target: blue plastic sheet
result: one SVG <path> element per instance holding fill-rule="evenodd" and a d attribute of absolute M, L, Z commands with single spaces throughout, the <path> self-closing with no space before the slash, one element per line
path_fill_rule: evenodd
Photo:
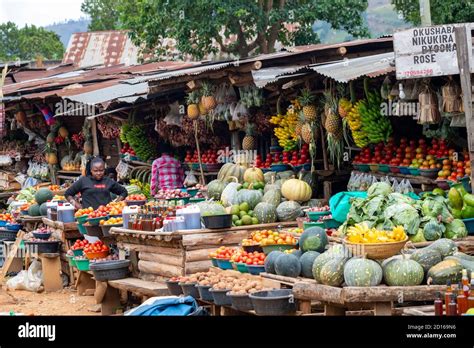
<path fill-rule="evenodd" d="M 167 297 L 163 298 L 157 297 L 154 301 L 148 302 L 153 299 L 150 299 L 138 307 L 134 309 L 127 315 L 134 316 L 186 316 L 190 315 L 194 313 L 198 310 L 198 305 L 194 298 L 190 296 L 184 297 Z"/>

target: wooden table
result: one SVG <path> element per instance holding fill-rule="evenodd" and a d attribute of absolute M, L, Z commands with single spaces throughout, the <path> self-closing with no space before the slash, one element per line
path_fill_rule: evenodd
<path fill-rule="evenodd" d="M 42 219 L 44 218 L 42 216 L 38 216 L 20 215 L 18 219 L 23 225 L 26 232 L 30 232 L 36 230 L 43 223 Z"/>
<path fill-rule="evenodd" d="M 183 230 L 172 232 L 147 232 L 114 227 L 110 229 L 110 234 L 115 236 L 118 247 L 124 252 L 129 251 L 132 264 L 132 271 L 135 276 L 148 281 L 158 281 L 175 276 L 180 276 L 208 270 L 212 264 L 208 254 L 221 246 L 237 247 L 243 238 L 248 238 L 252 230 L 275 229 L 279 224 L 283 227 L 296 227 L 297 222 L 286 222 L 281 223 L 263 224 L 234 227 L 227 229 L 213 229 Z"/>
<path fill-rule="evenodd" d="M 301 300 L 316 300 L 321 301 L 324 305 L 326 316 L 345 316 L 347 311 L 356 310 L 373 310 L 374 315 L 392 315 L 394 303 L 399 303 L 433 301 L 436 297 L 437 291 L 442 293 L 447 289 L 444 285 L 396 286 L 387 286 L 383 285 L 374 287 L 336 287 L 318 284 L 313 280 L 308 279 L 304 281 L 297 281 L 293 286 L 293 293 L 296 299 Z"/>

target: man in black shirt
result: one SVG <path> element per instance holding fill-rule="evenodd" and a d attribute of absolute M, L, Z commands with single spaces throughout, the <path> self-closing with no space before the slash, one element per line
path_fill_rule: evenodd
<path fill-rule="evenodd" d="M 90 173 L 86 176 L 81 177 L 70 187 L 66 190 L 65 195 L 66 199 L 77 209 L 91 207 L 96 210 L 100 205 L 105 205 L 112 201 L 111 194 L 112 192 L 118 196 L 116 200 L 120 201 L 126 198 L 128 194 L 126 189 L 115 181 L 105 176 L 105 163 L 101 158 L 97 157 L 90 162 Z M 82 206 L 73 198 L 77 193 L 81 193 L 82 201 Z"/>

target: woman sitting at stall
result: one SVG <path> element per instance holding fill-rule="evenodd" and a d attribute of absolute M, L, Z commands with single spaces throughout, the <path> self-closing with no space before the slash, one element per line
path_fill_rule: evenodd
<path fill-rule="evenodd" d="M 103 159 L 99 157 L 95 157 L 90 162 L 86 171 L 87 175 L 81 177 L 70 187 L 66 190 L 65 195 L 66 199 L 77 209 L 91 207 L 96 210 L 100 205 L 105 205 L 112 201 L 111 193 L 115 194 L 118 196 L 115 200 L 120 201 L 126 198 L 128 194 L 126 189 L 108 176 L 105 176 L 105 163 Z M 80 192 L 82 199 L 82 205 L 73 197 Z"/>

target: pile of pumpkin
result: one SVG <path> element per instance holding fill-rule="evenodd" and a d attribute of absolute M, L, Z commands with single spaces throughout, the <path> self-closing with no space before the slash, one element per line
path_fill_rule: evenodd
<path fill-rule="evenodd" d="M 227 163 L 220 169 L 217 179 L 212 181 L 208 184 L 208 197 L 220 202 L 230 210 L 230 207 L 246 202 L 253 213 L 260 223 L 270 223 L 278 221 L 295 221 L 296 218 L 303 215 L 301 205 L 309 201 L 312 196 L 312 190 L 309 184 L 310 180 L 309 172 L 303 177 L 301 174 L 299 179 L 294 178 L 295 174 L 293 171 L 288 171 L 279 173 L 269 172 L 264 174 L 261 169 L 254 167 L 248 168 L 240 164 Z"/>
<path fill-rule="evenodd" d="M 418 249 L 411 253 L 396 255 L 384 260 L 375 260 L 359 257 L 353 257 L 350 251 L 343 244 L 335 244 L 326 249 L 328 242 L 325 231 L 318 227 L 313 227 L 304 231 L 299 240 L 299 249 L 289 253 L 273 251 L 265 258 L 265 272 L 291 277 L 296 277 L 300 276 L 315 279 L 318 283 L 333 286 L 355 286 L 359 287 L 376 286 L 383 282 L 389 286 L 415 286 L 425 283 L 430 284 L 445 285 L 449 282 L 456 283 L 461 282 L 462 270 L 466 269 L 469 274 L 474 271 L 474 257 L 458 251 L 456 244 L 452 240 L 444 238 L 435 241 L 427 247 Z"/>

